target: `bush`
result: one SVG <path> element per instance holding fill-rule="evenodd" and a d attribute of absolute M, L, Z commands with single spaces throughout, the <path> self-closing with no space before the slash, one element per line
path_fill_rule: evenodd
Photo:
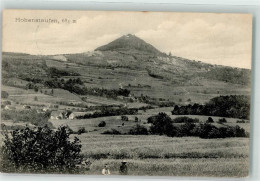
<path fill-rule="evenodd" d="M 120 135 L 121 133 L 121 132 L 115 129 L 111 129 L 113 130 L 108 130 L 103 132 L 102 134 L 107 134 Z"/>
<path fill-rule="evenodd" d="M 246 123 L 246 121 L 244 120 L 237 120 L 236 123 Z"/>
<path fill-rule="evenodd" d="M 147 128 L 138 124 L 136 125 L 129 130 L 131 131 L 127 132 L 132 135 L 148 135 L 148 131 Z"/>
<path fill-rule="evenodd" d="M 5 172 L 27 172 L 44 173 L 48 172 L 50 173 L 67 172 L 71 173 L 76 172 L 76 165 L 81 163 L 83 157 L 80 153 L 81 151 L 81 147 L 79 139 L 75 137 L 73 141 L 70 141 L 69 134 L 66 126 L 59 127 L 57 131 L 52 131 L 49 127 L 45 126 L 46 127 L 39 127 L 35 130 L 27 127 L 25 129 L 17 130 L 11 132 L 11 136 L 7 133 L 4 134 L 5 138 L 3 146 L 3 158 L 5 159 L 4 163 L 7 165 L 2 165 L 1 170 Z"/>
<path fill-rule="evenodd" d="M 1 103 L 4 105 L 11 105 L 11 102 L 9 101 L 5 101 Z"/>
<path fill-rule="evenodd" d="M 135 117 L 135 122 L 139 122 L 139 121 L 138 117 Z"/>
<path fill-rule="evenodd" d="M 178 117 L 174 119 L 173 120 L 174 123 L 198 123 L 199 121 L 200 120 L 196 118 L 194 119 L 184 116 L 185 117 Z"/>
<path fill-rule="evenodd" d="M 205 122 L 208 123 L 214 123 L 214 119 L 213 121 L 212 117 L 208 117 L 207 121 Z"/>
<path fill-rule="evenodd" d="M 1 91 L 1 94 L 2 98 L 8 98 L 9 94 L 5 91 Z"/>
<path fill-rule="evenodd" d="M 177 129 L 176 136 L 197 136 L 193 134 L 195 133 L 191 131 L 195 128 L 196 125 L 194 123 L 188 122 L 186 123 L 182 125 L 181 125 L 179 129 Z"/>
<path fill-rule="evenodd" d="M 79 128 L 78 133 L 77 131 L 78 135 L 79 135 L 83 133 L 86 133 L 86 131 L 84 127 L 80 127 L 82 128 Z"/>
<path fill-rule="evenodd" d="M 227 120 L 224 118 L 220 118 L 218 121 L 219 124 L 226 123 L 227 123 Z"/>
<path fill-rule="evenodd" d="M 128 121 L 128 117 L 126 116 L 121 116 L 121 120 L 124 121 Z"/>
<path fill-rule="evenodd" d="M 154 116 L 148 118 L 148 123 L 150 123 L 152 124 L 150 128 L 150 132 L 154 134 L 156 134 L 163 135 L 163 134 L 167 135 L 171 135 L 172 130 L 174 129 L 172 123 L 173 123 L 171 118 L 165 113 L 159 113 L 158 115 Z"/>
<path fill-rule="evenodd" d="M 106 122 L 105 121 L 101 121 L 98 125 L 98 127 L 105 127 L 106 126 Z"/>
<path fill-rule="evenodd" d="M 234 129 L 235 133 L 235 136 L 238 137 L 246 137 L 246 133 L 245 130 L 237 125 L 236 125 Z"/>

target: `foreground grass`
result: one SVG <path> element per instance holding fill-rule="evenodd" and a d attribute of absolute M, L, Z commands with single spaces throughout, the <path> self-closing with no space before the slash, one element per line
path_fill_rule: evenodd
<path fill-rule="evenodd" d="M 86 158 L 90 159 L 92 163 L 89 170 L 84 173 L 89 174 L 100 174 L 104 164 L 108 164 L 113 175 L 114 174 L 118 174 L 118 170 L 122 159 L 128 160 L 129 175 L 136 175 L 187 176 L 202 176 L 225 177 L 244 177 L 248 175 L 249 163 L 249 138 L 243 138 L 209 139 L 202 139 L 194 137 L 173 138 L 162 136 L 151 135 L 147 136 L 117 135 L 107 135 L 91 134 L 85 134 L 79 135 L 79 137 L 83 146 L 82 151 Z"/>
<path fill-rule="evenodd" d="M 237 160 L 232 158 L 230 159 L 222 158 L 217 159 L 145 159 L 139 160 L 127 159 L 128 165 L 128 174 L 131 175 L 161 176 L 196 176 L 219 177 L 244 177 L 248 175 L 248 163 L 246 159 Z M 91 165 L 90 170 L 85 172 L 85 174 L 100 175 L 101 171 L 104 166 L 104 164 L 108 164 L 110 170 L 112 175 L 119 175 L 119 168 L 121 164 L 121 160 L 111 159 L 102 159 L 96 161 Z"/>

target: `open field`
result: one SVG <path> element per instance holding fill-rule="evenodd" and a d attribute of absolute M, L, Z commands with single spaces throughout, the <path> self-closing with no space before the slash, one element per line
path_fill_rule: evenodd
<path fill-rule="evenodd" d="M 145 112 L 145 114 L 131 115 L 127 115 L 129 121 L 122 121 L 120 116 L 101 117 L 99 118 L 82 119 L 66 120 L 48 120 L 56 127 L 58 127 L 62 125 L 68 125 L 72 130 L 76 131 L 80 128 L 84 127 L 87 131 L 91 131 L 95 130 L 96 133 L 101 133 L 107 130 L 115 129 L 121 131 L 119 132 L 125 133 L 131 129 L 131 127 L 137 124 L 138 123 L 134 122 L 136 116 L 139 120 L 138 124 L 141 124 L 146 127 L 149 128 L 150 124 L 147 124 L 147 118 L 154 115 L 158 114 L 159 112 L 163 112 L 163 110 L 173 119 L 179 117 L 181 117 L 186 116 L 194 119 L 195 118 L 199 119 L 201 123 L 205 123 L 209 116 L 193 115 L 171 115 L 171 113 L 166 111 L 171 109 L 173 108 L 159 108 L 157 109 L 150 109 Z M 249 122 L 245 123 L 236 123 L 237 120 L 241 120 L 242 119 L 232 118 L 226 118 L 227 122 L 222 124 L 217 123 L 217 122 L 221 117 L 217 117 L 211 116 L 215 123 L 211 123 L 217 127 L 220 127 L 228 125 L 233 126 L 239 125 L 240 127 L 244 128 L 246 132 L 250 133 L 250 124 Z M 107 125 L 101 128 L 97 126 L 101 121 L 105 121 Z M 183 124 L 181 123 L 173 123 L 176 124 Z M 122 126 L 122 123 L 124 123 L 124 126 Z"/>
<path fill-rule="evenodd" d="M 87 133 L 78 136 L 81 141 L 82 145 L 83 154 L 92 161 L 92 164 L 89 171 L 85 172 L 88 174 L 101 174 L 101 170 L 106 162 L 109 166 L 110 170 L 112 174 L 118 174 L 118 170 L 122 159 L 126 159 L 128 161 L 129 175 L 149 175 L 194 176 L 222 176 L 229 177 L 233 176 L 238 177 L 244 177 L 248 175 L 249 147 L 249 138 L 243 138 L 209 139 L 202 139 L 194 137 L 173 138 L 162 136 L 157 136 L 153 135 L 147 136 L 118 135 L 114 136 L 110 135 L 100 135 L 92 133 Z"/>

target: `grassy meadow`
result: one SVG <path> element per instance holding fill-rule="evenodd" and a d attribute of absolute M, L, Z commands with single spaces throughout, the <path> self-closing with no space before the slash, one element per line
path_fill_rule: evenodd
<path fill-rule="evenodd" d="M 100 174 L 104 164 L 108 164 L 111 174 L 119 174 L 119 167 L 123 159 L 128 161 L 128 169 L 129 175 L 145 175 L 178 176 L 201 176 L 224 177 L 244 177 L 248 175 L 249 159 L 249 138 L 243 138 L 209 139 L 202 139 L 194 137 L 170 138 L 172 137 L 150 135 L 148 136 L 118 135 L 114 136 L 110 135 L 103 135 L 86 133 L 81 135 L 77 135 L 81 141 L 83 153 L 86 159 L 89 159 L 92 163 L 89 170 L 85 171 L 86 174 Z"/>

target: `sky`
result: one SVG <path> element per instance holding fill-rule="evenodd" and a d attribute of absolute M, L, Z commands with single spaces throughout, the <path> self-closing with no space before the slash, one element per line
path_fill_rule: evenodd
<path fill-rule="evenodd" d="M 4 10 L 3 16 L 2 35 L 2 50 L 5 52 L 18 52 L 39 55 L 47 55 L 77 53 L 92 51 L 98 47 L 106 44 L 123 35 L 129 34 L 133 34 L 151 44 L 160 51 L 177 56 L 208 63 L 244 68 L 251 68 L 252 27 L 252 16 L 249 14 L 232 14 L 210 13 L 185 13 L 163 12 L 143 12 L 97 11 L 61 11 L 39 10 Z M 36 19 L 52 19 L 54 22 L 35 22 Z M 33 22 L 24 22 L 24 20 L 28 21 L 33 18 Z"/>

